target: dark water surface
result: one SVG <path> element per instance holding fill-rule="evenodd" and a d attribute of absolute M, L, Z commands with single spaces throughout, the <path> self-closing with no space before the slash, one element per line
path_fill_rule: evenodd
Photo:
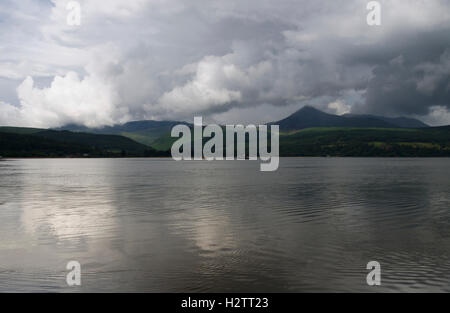
<path fill-rule="evenodd" d="M 47 160 L 5 160 L 0 162 L 0 291 L 44 291 L 71 292 L 75 291 L 210 292 L 398 291 L 450 291 L 450 159 L 300 158 L 281 159 L 279 170 L 271 173 L 259 171 L 259 161 L 206 162 L 178 162 L 160 159 L 69 159 Z M 68 287 L 65 280 L 67 263 L 72 260 L 80 261 L 82 268 L 82 287 Z M 366 264 L 373 259 L 381 263 L 382 286 L 369 288 L 366 283 Z"/>

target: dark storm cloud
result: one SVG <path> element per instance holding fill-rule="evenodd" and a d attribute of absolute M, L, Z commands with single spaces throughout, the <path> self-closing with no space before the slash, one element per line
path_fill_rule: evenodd
<path fill-rule="evenodd" d="M 450 109 L 450 42 L 449 38 L 450 28 L 443 30 L 410 34 L 401 34 L 389 40 L 382 46 L 374 51 L 358 51 L 352 55 L 348 62 L 360 62 L 374 65 L 373 76 L 368 82 L 365 97 L 365 102 L 353 111 L 370 113 L 394 115 L 427 115 L 432 106 L 444 106 Z"/>

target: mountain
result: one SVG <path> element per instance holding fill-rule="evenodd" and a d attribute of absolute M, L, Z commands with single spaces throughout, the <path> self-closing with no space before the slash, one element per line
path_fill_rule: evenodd
<path fill-rule="evenodd" d="M 403 117 L 395 118 L 390 118 L 371 115 L 362 115 L 348 114 L 341 116 L 326 113 L 309 106 L 306 106 L 296 112 L 288 117 L 280 121 L 270 124 L 278 124 L 283 135 L 289 134 L 301 130 L 311 128 L 340 128 L 344 129 L 353 128 L 363 128 L 398 129 L 421 128 L 428 129 L 427 125 L 418 120 Z M 58 129 L 61 130 L 66 130 L 76 133 L 112 134 L 127 137 L 139 143 L 153 148 L 159 151 L 168 151 L 176 139 L 171 137 L 171 130 L 174 126 L 179 124 L 192 125 L 184 122 L 170 121 L 135 121 L 120 125 L 110 126 L 99 128 L 88 128 L 83 126 L 69 125 Z M 329 136 L 335 132 L 324 131 L 323 136 Z M 345 137 L 343 132 L 339 132 L 340 135 Z M 382 136 L 381 141 L 387 139 Z M 356 134 L 353 130 L 350 134 Z"/>
<path fill-rule="evenodd" d="M 349 114 L 341 116 L 326 113 L 309 106 L 306 106 L 283 120 L 273 123 L 280 125 L 280 131 L 287 132 L 314 127 L 356 127 L 379 128 L 418 128 L 427 127 L 429 126 L 417 120 L 408 118 L 390 118 L 368 115 L 359 115 Z M 158 150 L 168 150 L 174 140 L 170 135 L 171 130 L 174 126 L 179 124 L 192 125 L 184 122 L 172 121 L 151 121 L 146 120 L 131 122 L 120 125 L 108 126 L 100 128 L 88 128 L 83 126 L 69 125 L 60 128 L 57 130 L 68 130 L 74 132 L 86 132 L 100 134 L 112 134 L 124 136 L 142 144 L 153 147 Z"/>
<path fill-rule="evenodd" d="M 0 155 L 13 157 L 16 156 L 48 156 L 52 157 L 59 156 L 102 156 L 106 157 L 129 156 L 158 156 L 166 154 L 157 151 L 152 148 L 136 142 L 126 137 L 115 135 L 107 135 L 84 133 L 78 133 L 66 131 L 60 131 L 30 128 L 0 127 Z"/>
<path fill-rule="evenodd" d="M 418 128 L 427 127 L 429 126 L 415 119 L 403 118 L 388 118 L 369 115 L 361 115 L 349 114 L 342 116 L 335 115 L 326 113 L 309 106 L 306 106 L 284 119 L 270 124 L 278 124 L 281 131 L 291 131 L 315 127 L 354 127 L 377 128 Z"/>
<path fill-rule="evenodd" d="M 372 115 L 364 115 L 348 114 L 344 114 L 343 117 L 349 117 L 353 118 L 358 117 L 368 117 L 385 121 L 386 122 L 394 125 L 401 128 L 426 128 L 430 126 L 417 119 L 412 118 L 400 117 L 392 118 L 380 116 Z"/>
<path fill-rule="evenodd" d="M 173 121 L 157 121 L 146 120 L 142 121 L 135 121 L 117 125 L 98 128 L 88 128 L 84 126 L 72 125 L 68 125 L 55 130 L 67 130 L 73 132 L 82 132 L 100 134 L 112 134 L 127 137 L 135 141 L 148 146 L 152 146 L 155 141 L 164 136 L 170 135 L 171 129 L 176 125 L 182 124 L 189 125 L 188 123 Z"/>

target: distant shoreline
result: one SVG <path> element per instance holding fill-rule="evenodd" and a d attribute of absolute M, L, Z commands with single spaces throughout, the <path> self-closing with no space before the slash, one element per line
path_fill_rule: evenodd
<path fill-rule="evenodd" d="M 325 159 L 338 158 L 359 158 L 368 159 L 372 158 L 387 159 L 446 159 L 450 158 L 450 156 L 281 156 L 278 158 L 285 158 L 283 159 L 294 158 L 321 158 Z M 0 161 L 15 160 L 32 160 L 30 159 L 39 160 L 59 160 L 84 159 L 142 159 L 155 159 L 172 160 L 172 157 L 1 157 Z M 247 159 L 245 160 L 212 160 L 215 161 L 250 161 Z M 197 162 L 200 160 L 183 160 L 189 162 Z M 207 161 L 206 159 L 201 161 Z"/>

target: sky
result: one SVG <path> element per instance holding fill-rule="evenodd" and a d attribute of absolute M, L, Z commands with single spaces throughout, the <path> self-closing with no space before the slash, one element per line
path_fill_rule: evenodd
<path fill-rule="evenodd" d="M 363 0 L 111 0 L 79 0 L 81 11 L 81 25 L 68 25 L 67 18 L 72 11 L 67 9 L 68 0 L 1 0 L 0 5 L 0 125 L 39 127 L 56 127 L 72 124 L 96 127 L 143 119 L 193 121 L 194 116 L 203 116 L 206 121 L 221 123 L 262 123 L 280 120 L 307 104 L 333 114 L 353 113 L 416 117 L 432 125 L 450 125 L 450 0 L 381 0 L 381 25 L 371 26 L 367 24 L 367 1 Z"/>

